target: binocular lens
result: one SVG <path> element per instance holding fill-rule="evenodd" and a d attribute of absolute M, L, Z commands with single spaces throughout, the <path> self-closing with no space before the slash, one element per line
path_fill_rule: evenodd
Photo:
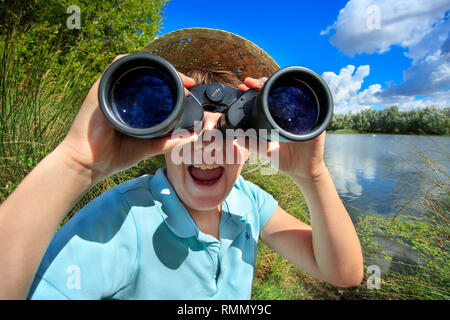
<path fill-rule="evenodd" d="M 271 90 L 268 97 L 268 103 L 270 114 L 278 126 L 282 129 L 290 133 L 298 135 L 305 134 L 309 132 L 315 127 L 318 117 L 319 112 L 317 99 L 311 89 L 301 84 L 296 84 L 294 85 L 285 85 L 279 86 Z"/>
<path fill-rule="evenodd" d="M 117 80 L 112 91 L 112 104 L 114 112 L 124 123 L 134 128 L 148 128 L 157 125 L 168 118 L 174 107 L 176 102 L 175 93 L 169 77 L 167 74 L 155 69 L 147 67 L 142 67 L 130 70 Z"/>

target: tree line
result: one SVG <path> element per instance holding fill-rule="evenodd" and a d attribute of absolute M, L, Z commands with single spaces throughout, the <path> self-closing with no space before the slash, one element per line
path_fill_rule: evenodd
<path fill-rule="evenodd" d="M 357 113 L 339 114 L 334 114 L 332 120 L 327 128 L 328 131 L 347 130 L 356 131 L 360 133 L 382 133 L 405 134 L 449 135 L 450 122 L 449 118 L 450 112 L 450 107 L 444 108 L 437 108 L 433 106 L 421 109 L 417 109 L 406 111 L 400 111 L 396 105 L 392 107 L 380 110 L 376 110 L 368 108 Z"/>

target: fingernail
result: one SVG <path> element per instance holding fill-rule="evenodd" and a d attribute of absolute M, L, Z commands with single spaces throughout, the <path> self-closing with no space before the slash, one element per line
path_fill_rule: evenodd
<path fill-rule="evenodd" d="M 259 79 L 259 83 L 261 87 L 265 84 L 264 83 L 269 79 L 267 77 L 263 77 Z"/>

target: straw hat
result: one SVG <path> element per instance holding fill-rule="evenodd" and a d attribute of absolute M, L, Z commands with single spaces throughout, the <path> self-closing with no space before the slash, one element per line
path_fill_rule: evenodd
<path fill-rule="evenodd" d="M 183 72 L 188 69 L 194 67 L 205 68 L 218 67 L 234 72 L 242 82 L 248 76 L 255 78 L 268 77 L 280 68 L 276 62 L 263 50 L 247 39 L 226 31 L 216 29 L 202 28 L 187 28 L 174 31 L 157 38 L 142 49 L 142 52 L 147 52 L 152 53 L 164 58 L 172 64 L 178 71 Z"/>

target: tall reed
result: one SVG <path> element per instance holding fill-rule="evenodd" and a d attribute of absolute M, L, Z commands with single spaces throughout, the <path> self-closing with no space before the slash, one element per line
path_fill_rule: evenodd
<path fill-rule="evenodd" d="M 92 76 L 92 70 L 98 69 L 98 64 L 105 60 L 100 56 L 87 56 L 85 61 L 81 62 L 68 59 L 61 59 L 62 55 L 60 48 L 43 39 L 31 40 L 26 33 L 13 32 L 0 38 L 0 150 L 0 202 L 4 200 L 33 168 L 41 160 L 59 144 L 67 133 L 73 120 L 89 89 L 95 80 Z M 90 201 L 108 189 L 120 183 L 146 173 L 154 173 L 156 169 L 164 164 L 162 157 L 148 159 L 135 167 L 106 179 L 95 186 L 75 205 L 64 222 Z M 28 47 L 39 42 L 37 53 L 32 55 L 27 54 Z M 60 61 L 69 61 L 67 64 Z"/>
<path fill-rule="evenodd" d="M 4 200 L 31 169 L 63 139 L 80 104 L 86 93 L 80 90 L 81 84 L 85 79 L 81 76 L 87 65 L 75 69 L 71 64 L 62 65 L 57 62 L 61 52 L 45 39 L 37 39 L 35 43 L 30 43 L 26 33 L 19 34 L 14 31 L 0 38 L 0 155 L 1 180 L 0 200 Z M 39 42 L 37 53 L 30 56 L 26 53 L 30 46 Z"/>

